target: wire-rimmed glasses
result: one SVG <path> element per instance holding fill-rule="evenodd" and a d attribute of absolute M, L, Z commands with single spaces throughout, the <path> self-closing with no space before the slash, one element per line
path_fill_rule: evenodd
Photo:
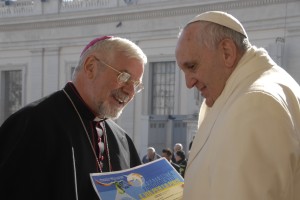
<path fill-rule="evenodd" d="M 137 93 L 138 93 L 144 89 L 144 87 L 143 83 L 142 83 L 138 81 L 134 81 L 130 79 L 131 77 L 131 75 L 129 73 L 125 72 L 121 72 L 116 69 L 113 67 L 109 65 L 103 61 L 98 59 L 98 58 L 94 56 L 97 61 L 100 62 L 106 66 L 119 74 L 117 78 L 119 84 L 129 84 L 129 82 L 132 82 L 134 87 L 134 92 Z"/>

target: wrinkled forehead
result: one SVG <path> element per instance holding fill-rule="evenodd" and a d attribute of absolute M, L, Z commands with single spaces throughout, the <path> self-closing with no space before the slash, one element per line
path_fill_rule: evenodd
<path fill-rule="evenodd" d="M 194 61 L 199 55 L 200 50 L 202 49 L 202 45 L 200 43 L 199 39 L 193 30 L 194 29 L 185 29 L 180 36 L 178 40 L 175 52 L 176 60 L 179 66 L 183 66 L 184 64 L 185 63 Z"/>
<path fill-rule="evenodd" d="M 176 51 L 180 51 L 182 47 L 187 47 L 185 46 L 193 44 L 200 36 L 200 32 L 201 28 L 202 27 L 201 22 L 194 22 L 196 23 L 192 23 L 185 27 L 181 32 L 179 36 L 177 44 Z"/>
<path fill-rule="evenodd" d="M 185 32 L 186 31 L 182 32 L 178 39 L 175 51 L 176 57 L 177 57 L 187 50 L 189 49 L 187 49 L 189 46 L 190 41 L 191 43 L 192 38 L 190 34 Z"/>

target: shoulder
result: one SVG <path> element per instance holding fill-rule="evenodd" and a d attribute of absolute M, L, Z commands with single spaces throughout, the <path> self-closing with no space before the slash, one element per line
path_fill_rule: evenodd
<path fill-rule="evenodd" d="M 47 111 L 52 111 L 53 109 L 53 108 L 57 107 L 60 103 L 59 99 L 61 98 L 62 93 L 61 91 L 57 91 L 57 92 L 39 99 L 28 104 L 23 107 L 14 114 L 12 116 L 16 115 L 14 116 L 26 115 L 31 114 L 35 112 L 42 111 L 45 109 L 49 110 Z M 47 115 L 46 112 L 45 115 Z"/>
<path fill-rule="evenodd" d="M 248 113 L 246 114 L 253 113 L 259 113 L 269 111 L 267 112 L 272 112 L 276 110 L 280 110 L 284 109 L 288 107 L 286 96 L 282 90 L 274 85 L 274 88 L 269 90 L 262 87 L 268 87 L 266 86 L 260 86 L 263 88 L 260 88 L 256 87 L 256 89 L 252 89 L 241 95 L 236 98 L 232 104 L 228 108 L 232 111 L 240 113 L 241 112 Z M 279 91 L 274 91 L 277 89 Z"/>
<path fill-rule="evenodd" d="M 49 96 L 44 97 L 29 104 L 23 107 L 8 117 L 1 126 L 1 129 L 7 128 L 8 129 L 18 129 L 18 127 L 22 127 L 23 130 L 26 127 L 37 127 L 42 123 L 48 123 L 43 121 L 47 121 L 47 117 L 51 115 L 50 113 L 55 111 L 53 110 L 59 110 L 60 113 L 62 109 L 54 109 L 58 106 L 55 104 L 59 101 L 56 101 L 58 95 L 56 94 L 59 92 L 55 92 L 55 93 Z"/>
<path fill-rule="evenodd" d="M 118 124 L 111 119 L 107 119 L 105 122 L 106 126 L 106 128 L 112 129 L 110 130 L 115 134 L 122 136 L 123 136 L 127 135 L 126 131 L 121 128 Z"/>
<path fill-rule="evenodd" d="M 106 121 L 105 119 L 105 123 L 111 128 L 113 128 L 123 132 L 125 132 L 125 130 L 124 130 L 115 122 L 111 119 L 107 119 Z"/>
<path fill-rule="evenodd" d="M 111 119 L 107 119 L 105 122 L 106 125 L 106 129 L 110 130 L 114 136 L 118 138 L 123 140 L 124 139 L 126 138 L 127 141 L 131 142 L 131 140 L 129 136 L 128 136 L 126 131 L 124 130 L 117 124 Z"/>

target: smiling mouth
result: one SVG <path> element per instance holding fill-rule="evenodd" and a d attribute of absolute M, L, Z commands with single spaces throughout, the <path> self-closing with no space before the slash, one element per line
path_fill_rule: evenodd
<path fill-rule="evenodd" d="M 204 86 L 200 88 L 197 88 L 201 94 L 201 96 L 205 97 L 204 93 L 207 87 L 205 86 Z"/>
<path fill-rule="evenodd" d="M 203 86 L 201 87 L 197 87 L 198 91 L 202 92 L 206 87 L 207 86 Z"/>
<path fill-rule="evenodd" d="M 114 98 L 120 105 L 124 105 L 129 101 L 129 97 L 128 96 L 124 96 L 123 98 L 119 96 L 114 96 Z"/>
<path fill-rule="evenodd" d="M 116 90 L 112 92 L 111 96 L 118 104 L 123 106 L 129 102 L 130 100 L 130 96 L 120 90 Z"/>
<path fill-rule="evenodd" d="M 115 100 L 119 102 L 119 104 L 125 104 L 126 103 L 125 100 L 120 99 L 120 98 L 115 97 Z"/>

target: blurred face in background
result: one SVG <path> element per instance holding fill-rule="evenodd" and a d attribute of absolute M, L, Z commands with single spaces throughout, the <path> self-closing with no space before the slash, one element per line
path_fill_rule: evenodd
<path fill-rule="evenodd" d="M 171 160 L 172 156 L 173 155 L 168 155 L 167 153 L 163 152 L 162 152 L 161 156 L 164 157 L 169 161 Z"/>

